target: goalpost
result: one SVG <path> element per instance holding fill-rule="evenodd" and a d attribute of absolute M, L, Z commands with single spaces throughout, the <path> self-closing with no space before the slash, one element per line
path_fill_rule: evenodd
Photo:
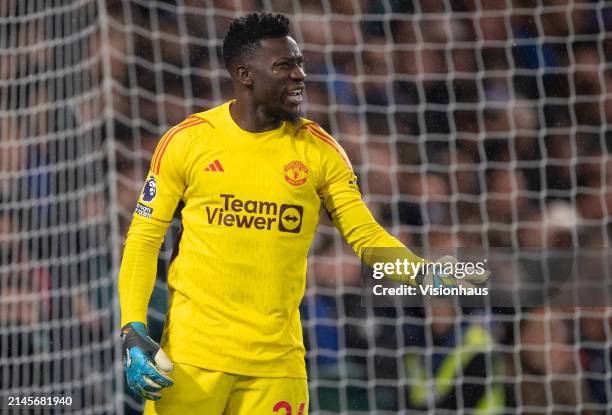
<path fill-rule="evenodd" d="M 10 0 L 0 3 L 0 245 L 0 398 L 69 394 L 85 413 L 112 413 L 141 408 L 140 403 L 124 392 L 117 331 L 116 277 L 121 246 L 156 143 L 168 128 L 190 115 L 231 99 L 231 83 L 220 56 L 222 34 L 231 19 L 256 9 L 285 13 L 292 19 L 292 32 L 305 55 L 307 75 L 306 114 L 339 140 L 353 162 L 365 200 L 380 223 L 409 246 L 442 251 L 461 246 L 487 251 L 499 247 L 609 246 L 612 166 L 610 159 L 612 10 L 605 2 L 587 1 L 476 0 L 472 1 L 254 0 Z M 526 411 L 612 410 L 610 311 L 606 308 L 521 309 L 518 295 L 515 309 L 461 310 L 450 306 L 421 310 L 362 307 L 359 262 L 323 214 L 308 266 L 309 281 L 301 310 L 307 353 L 312 413 L 444 413 L 444 405 L 466 406 L 480 404 L 512 413 Z M 150 304 L 149 325 L 154 338 L 161 334 L 167 303 L 165 272 L 180 222 L 176 218 L 164 242 L 155 290 Z M 457 347 L 461 350 L 447 378 L 438 370 Z M 481 391 L 476 398 L 464 385 Z M 482 373 L 473 367 L 481 359 Z"/>

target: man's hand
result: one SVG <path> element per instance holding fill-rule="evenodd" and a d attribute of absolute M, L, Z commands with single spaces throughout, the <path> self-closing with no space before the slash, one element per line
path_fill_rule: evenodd
<path fill-rule="evenodd" d="M 463 271 L 464 275 L 460 277 L 443 271 L 450 268 L 455 269 L 455 264 L 457 263 L 457 259 L 449 255 L 442 257 L 435 261 L 435 264 L 442 264 L 432 267 L 428 267 L 428 272 L 423 276 L 422 285 L 430 285 L 436 288 L 456 287 L 463 286 L 467 288 L 475 287 L 475 284 L 483 284 L 490 278 L 490 271 L 481 272 L 478 270 L 470 270 L 474 272 Z"/>
<path fill-rule="evenodd" d="M 145 325 L 140 322 L 133 322 L 127 324 L 123 327 L 121 335 L 123 344 L 123 350 L 125 370 L 128 386 L 134 393 L 146 399 L 153 400 L 159 400 L 161 396 L 161 388 L 173 385 L 173 381 L 167 376 L 173 369 L 173 365 L 165 353 L 156 342 L 151 339 L 148 335 Z"/>

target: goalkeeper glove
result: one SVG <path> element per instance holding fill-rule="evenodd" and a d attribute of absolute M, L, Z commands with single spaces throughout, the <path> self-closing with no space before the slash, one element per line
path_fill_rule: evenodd
<path fill-rule="evenodd" d="M 156 342 L 151 339 L 148 335 L 145 325 L 140 322 L 133 322 L 127 324 L 123 327 L 121 336 L 123 345 L 125 371 L 128 385 L 132 392 L 148 400 L 159 400 L 161 396 L 161 388 L 173 385 L 173 380 L 167 376 L 173 369 L 173 364 L 165 353 Z"/>
<path fill-rule="evenodd" d="M 430 285 L 436 288 L 452 288 L 462 286 L 466 288 L 473 288 L 477 284 L 483 284 L 490 278 L 490 271 L 482 271 L 473 269 L 469 272 L 463 270 L 463 276 L 459 277 L 447 272 L 448 270 L 456 268 L 457 259 L 449 255 L 445 255 L 434 262 L 435 266 L 427 267 L 427 272 L 423 277 L 421 284 L 426 286 Z"/>

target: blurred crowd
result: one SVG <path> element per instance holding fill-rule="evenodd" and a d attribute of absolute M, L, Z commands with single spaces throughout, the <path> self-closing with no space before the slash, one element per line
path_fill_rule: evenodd
<path fill-rule="evenodd" d="M 220 40 L 230 20 L 246 11 L 266 9 L 289 14 L 306 60 L 307 93 L 306 117 L 317 122 L 343 144 L 353 164 L 366 202 L 379 222 L 411 248 L 441 251 L 454 249 L 608 247 L 612 202 L 612 136 L 607 127 L 612 123 L 612 38 L 612 8 L 599 1 L 472 0 L 456 1 L 184 0 L 180 1 L 108 0 L 105 20 L 98 23 L 95 2 L 84 2 L 76 12 L 90 19 L 73 41 L 74 56 L 48 42 L 48 30 L 55 30 L 58 39 L 72 30 L 25 24 L 10 26 L 17 35 L 0 46 L 20 51 L 0 61 L 0 116 L 0 335 L 4 341 L 0 358 L 43 350 L 35 342 L 47 344 L 53 340 L 29 339 L 17 328 L 52 318 L 77 317 L 72 332 L 87 333 L 76 345 L 100 342 L 114 333 L 108 312 L 102 312 L 110 303 L 112 242 L 109 231 L 115 222 L 123 239 L 156 144 L 167 129 L 192 113 L 203 111 L 231 98 L 231 82 L 221 63 Z M 361 305 L 359 264 L 324 214 L 309 266 L 309 285 L 302 309 L 314 408 L 334 410 L 453 408 L 468 406 L 521 408 L 520 413 L 568 412 L 600 413 L 612 408 L 611 314 L 608 308 L 461 309 L 449 303 L 418 309 L 370 309 Z M 159 333 L 166 303 L 163 288 L 154 292 L 153 331 Z M 0 8 L 0 16 L 29 13 L 25 8 Z M 112 108 L 112 122 L 106 124 L 100 116 L 103 108 Z M 169 252 L 165 248 L 159 268 L 161 282 Z M 2 376 L 8 388 L 20 376 Z M 111 80 L 109 94 L 102 88 L 104 76 Z M 107 67 L 98 51 L 109 55 Z M 178 232 L 178 218 L 170 232 Z M 458 359 L 457 370 L 447 368 Z"/>

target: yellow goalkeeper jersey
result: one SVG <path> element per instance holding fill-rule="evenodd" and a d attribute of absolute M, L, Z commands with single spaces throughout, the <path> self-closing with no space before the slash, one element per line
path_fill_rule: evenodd
<path fill-rule="evenodd" d="M 242 130 L 233 120 L 229 111 L 231 101 L 214 109 L 193 115 L 170 130 L 159 142 L 128 233 L 119 278 L 119 291 L 123 325 L 133 321 L 146 322 L 147 306 L 154 284 L 159 247 L 179 202 L 183 202 L 181 234 L 168 271 L 170 301 L 162 346 L 173 361 L 209 369 L 251 376 L 306 378 L 304 348 L 298 308 L 305 290 L 307 254 L 316 230 L 322 200 L 336 227 L 358 254 L 363 247 L 403 247 L 401 243 L 384 231 L 375 221 L 362 201 L 349 160 L 337 142 L 314 122 L 302 118 L 297 125 L 287 122 L 271 132 L 253 133 Z"/>

